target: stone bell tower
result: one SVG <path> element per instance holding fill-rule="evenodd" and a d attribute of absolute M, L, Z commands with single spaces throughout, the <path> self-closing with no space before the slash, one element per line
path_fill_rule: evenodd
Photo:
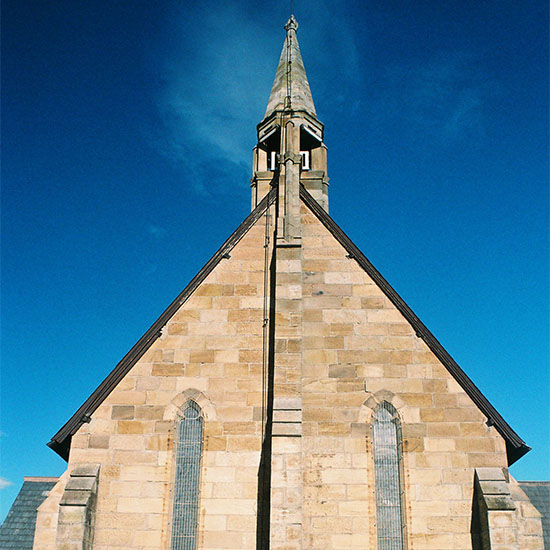
<path fill-rule="evenodd" d="M 252 194 L 252 208 L 256 207 L 272 186 L 279 186 L 279 205 L 282 225 L 279 229 L 279 234 L 287 241 L 300 239 L 299 216 L 299 186 L 301 182 L 323 208 L 328 211 L 328 179 L 327 174 L 326 147 L 323 142 L 324 126 L 317 117 L 313 100 L 300 51 L 296 32 L 299 25 L 292 15 L 285 26 L 286 36 L 264 118 L 257 126 L 258 141 L 253 154 L 253 176 L 251 180 Z"/>

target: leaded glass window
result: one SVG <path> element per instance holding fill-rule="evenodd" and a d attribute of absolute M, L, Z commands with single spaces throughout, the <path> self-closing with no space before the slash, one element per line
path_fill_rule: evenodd
<path fill-rule="evenodd" d="M 373 435 L 377 520 L 377 530 L 378 550 L 405 550 L 404 539 L 403 489 L 401 467 L 401 426 L 397 412 L 393 406 L 387 402 L 383 402 L 374 410 Z"/>
<path fill-rule="evenodd" d="M 203 419 L 200 408 L 195 402 L 190 400 L 186 405 L 177 428 L 177 440 L 172 529 L 171 544 L 171 550 L 195 550 L 197 545 L 197 534 L 200 473 L 203 433 Z"/>

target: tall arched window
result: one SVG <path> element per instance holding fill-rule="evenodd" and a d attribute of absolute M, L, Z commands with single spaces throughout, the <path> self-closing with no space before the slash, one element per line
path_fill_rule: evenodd
<path fill-rule="evenodd" d="M 378 405 L 374 412 L 373 427 L 373 442 L 375 474 L 378 550 L 405 550 L 405 526 L 403 505 L 402 454 L 401 424 L 396 409 L 389 403 L 384 401 Z"/>
<path fill-rule="evenodd" d="M 200 471 L 203 434 L 203 417 L 200 407 L 190 399 L 184 407 L 182 416 L 177 426 L 177 442 L 174 493 L 171 550 L 195 550 L 197 543 L 197 534 L 199 495 Z"/>

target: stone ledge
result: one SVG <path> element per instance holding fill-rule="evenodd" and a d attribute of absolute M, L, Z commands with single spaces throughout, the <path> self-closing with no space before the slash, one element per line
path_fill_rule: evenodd
<path fill-rule="evenodd" d="M 273 422 L 272 433 L 273 436 L 289 436 L 300 437 L 302 434 L 302 426 L 301 422 Z"/>
<path fill-rule="evenodd" d="M 503 471 L 498 468 L 476 468 L 475 473 L 476 483 L 479 489 L 479 493 L 486 506 L 488 511 L 512 511 L 516 509 L 515 505 L 511 496 L 509 484 Z"/>

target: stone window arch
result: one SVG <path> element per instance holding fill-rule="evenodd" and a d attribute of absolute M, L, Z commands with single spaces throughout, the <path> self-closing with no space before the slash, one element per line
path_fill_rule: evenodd
<path fill-rule="evenodd" d="M 195 550 L 197 546 L 197 539 L 199 508 L 201 461 L 203 448 L 204 428 L 204 417 L 202 409 L 195 400 L 189 399 L 182 406 L 176 422 L 175 471 L 172 513 L 171 542 L 170 550 Z"/>
<path fill-rule="evenodd" d="M 383 401 L 375 407 L 373 413 L 372 432 L 376 502 L 377 532 L 377 550 L 406 550 L 406 540 L 403 473 L 401 421 L 395 407 L 387 401 Z"/>

